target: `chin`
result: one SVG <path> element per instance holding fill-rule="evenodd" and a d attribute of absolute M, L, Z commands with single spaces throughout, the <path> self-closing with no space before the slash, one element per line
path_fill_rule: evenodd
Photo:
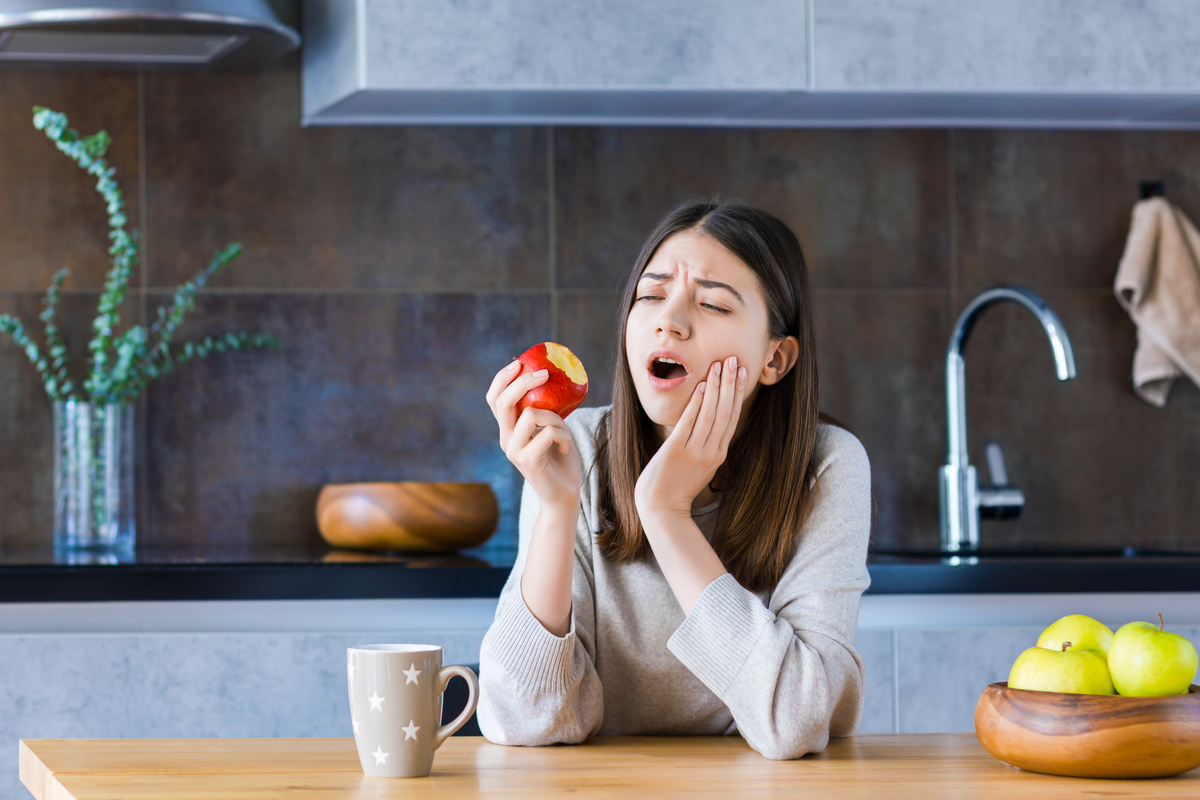
<path fill-rule="evenodd" d="M 638 396 L 638 405 L 642 412 L 653 424 L 662 428 L 673 428 L 679 421 L 686 406 L 686 401 L 678 408 L 672 408 L 670 404 L 662 401 L 648 405 Z"/>

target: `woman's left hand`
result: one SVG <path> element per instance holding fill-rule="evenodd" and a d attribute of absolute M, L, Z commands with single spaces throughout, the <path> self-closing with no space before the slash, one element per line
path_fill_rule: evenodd
<path fill-rule="evenodd" d="M 635 488 L 635 503 L 641 516 L 659 512 L 667 512 L 690 517 L 692 502 L 711 481 L 727 455 L 729 445 L 736 429 L 745 394 L 746 379 L 745 368 L 738 369 L 736 356 L 730 356 L 722 362 L 715 362 L 710 366 L 707 380 L 698 385 L 673 430 L 640 475 Z"/>

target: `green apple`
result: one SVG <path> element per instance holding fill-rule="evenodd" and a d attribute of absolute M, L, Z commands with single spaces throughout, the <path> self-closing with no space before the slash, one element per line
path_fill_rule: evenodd
<path fill-rule="evenodd" d="M 1091 617 L 1080 614 L 1073 614 L 1061 618 L 1045 629 L 1037 640 L 1037 646 L 1056 651 L 1062 650 L 1063 642 L 1070 642 L 1070 650 L 1089 650 L 1106 656 L 1114 634 L 1107 626 Z"/>
<path fill-rule="evenodd" d="M 1126 624 L 1116 631 L 1109 649 L 1108 662 L 1113 682 L 1118 692 L 1123 695 L 1148 697 L 1186 694 L 1197 673 L 1198 661 L 1197 650 L 1189 640 L 1180 635 L 1165 631 L 1159 614 L 1159 624 L 1138 621 Z"/>
<path fill-rule="evenodd" d="M 1090 650 L 1068 650 L 1069 642 L 1066 647 L 1056 651 L 1040 647 L 1032 647 L 1021 653 L 1013 664 L 1008 681 L 1009 688 L 1081 694 L 1110 695 L 1116 694 L 1104 657 Z"/>

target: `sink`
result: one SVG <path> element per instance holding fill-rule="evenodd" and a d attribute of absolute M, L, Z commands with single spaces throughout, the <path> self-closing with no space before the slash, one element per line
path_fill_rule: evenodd
<path fill-rule="evenodd" d="M 908 559 L 947 559 L 951 558 L 970 559 L 1079 559 L 1180 558 L 1200 559 L 1200 551 L 1192 551 L 1130 546 L 1102 546 L 1098 547 L 1068 548 L 997 547 L 949 552 L 936 549 L 906 548 L 877 548 L 871 550 L 870 556 L 884 556 Z"/>

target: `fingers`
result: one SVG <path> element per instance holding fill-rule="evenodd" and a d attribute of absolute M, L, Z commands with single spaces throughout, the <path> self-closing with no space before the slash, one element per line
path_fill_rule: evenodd
<path fill-rule="evenodd" d="M 551 444 L 558 443 L 560 452 L 566 453 L 569 449 L 570 435 L 565 423 L 555 412 L 530 407 L 523 410 L 517 419 L 505 448 L 506 455 L 514 464 L 527 459 L 536 453 L 537 457 L 544 454 Z M 546 431 L 551 431 L 548 442 L 544 437 L 536 450 L 526 450 L 533 442 L 538 441 Z"/>
<path fill-rule="evenodd" d="M 744 401 L 748 377 L 746 367 L 737 368 L 735 357 L 733 368 L 729 370 L 731 376 L 736 376 L 734 390 L 729 392 L 723 392 L 723 398 L 728 395 L 731 405 L 729 418 L 724 432 L 719 440 L 719 452 L 723 460 L 737 427 Z"/>
<path fill-rule="evenodd" d="M 709 385 L 715 390 L 707 392 L 697 424 L 688 443 L 702 450 L 707 460 L 722 461 L 736 426 L 744 391 L 745 381 L 739 376 L 746 371 L 738 368 L 737 356 L 730 356 L 722 362 L 716 362 L 709 369 Z"/>
<path fill-rule="evenodd" d="M 514 376 L 518 373 L 518 369 L 520 365 L 520 361 L 514 360 L 499 371 L 493 379 L 486 393 L 486 399 L 489 405 L 495 412 L 496 406 L 496 401 L 502 390 L 510 384 Z"/>
<path fill-rule="evenodd" d="M 675 439 L 678 435 L 686 446 L 700 413 L 706 392 L 707 382 L 702 382 L 698 384 L 683 411 L 678 422 L 675 426 L 669 439 Z"/>
<path fill-rule="evenodd" d="M 508 367 L 496 376 L 488 393 L 488 401 L 499 424 L 500 442 L 502 448 L 508 451 L 508 442 L 517 420 L 516 403 L 531 389 L 544 383 L 548 378 L 548 371 L 543 369 L 513 379 L 512 375 L 516 370 Z"/>
<path fill-rule="evenodd" d="M 513 463 L 519 467 L 532 465 L 545 457 L 551 449 L 556 447 L 564 456 L 569 452 L 571 443 L 569 433 L 550 427 L 539 430 L 517 456 L 517 461 Z"/>
<path fill-rule="evenodd" d="M 543 369 L 531 373 L 527 373 L 514 380 L 502 390 L 497 399 L 497 408 L 502 411 L 506 410 L 511 412 L 518 400 L 522 397 L 531 389 L 544 383 L 548 378 L 548 370 Z"/>
<path fill-rule="evenodd" d="M 536 428 L 526 436 L 524 432 L 526 426 L 519 422 L 517 430 L 511 438 L 509 452 L 506 453 L 510 461 L 526 479 L 537 483 L 545 477 L 551 450 L 556 449 L 565 457 L 571 452 L 572 442 L 569 432 L 565 427 L 552 426 Z M 528 420 L 533 409 L 528 409 L 522 415 L 522 420 Z"/>
<path fill-rule="evenodd" d="M 705 383 L 713 390 L 706 391 L 701 406 L 699 415 L 687 441 L 689 446 L 698 447 L 703 447 L 708 440 L 717 418 L 717 409 L 722 387 L 722 362 L 718 361 L 710 365 Z"/>

